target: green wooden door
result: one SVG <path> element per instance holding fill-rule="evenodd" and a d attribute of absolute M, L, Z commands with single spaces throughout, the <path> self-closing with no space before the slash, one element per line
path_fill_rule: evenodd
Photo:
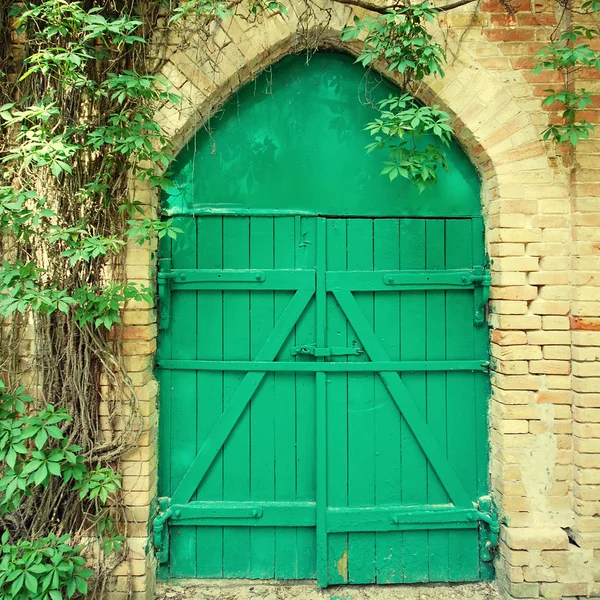
<path fill-rule="evenodd" d="M 184 235 L 163 247 L 161 265 L 161 336 L 157 363 L 161 386 L 160 439 L 161 511 L 157 539 L 165 577 L 317 578 L 320 584 L 434 581 L 471 581 L 489 577 L 490 508 L 484 497 L 487 491 L 487 334 L 481 323 L 485 284 L 481 219 L 326 218 L 297 216 L 204 216 L 177 218 Z"/>
<path fill-rule="evenodd" d="M 491 577 L 490 550 L 497 540 L 497 524 L 487 492 L 488 343 L 484 315 L 489 278 L 486 272 L 477 174 L 457 143 L 448 150 L 449 173 L 441 173 L 438 186 L 420 195 L 406 183 L 381 177 L 382 155 L 364 153 L 369 137 L 363 126 L 374 117 L 371 103 L 396 90 L 343 55 L 317 52 L 307 65 L 305 57 L 289 57 L 239 92 L 212 125 L 189 142 L 173 164 L 173 187 L 165 194 L 163 210 L 183 232 L 174 240 L 164 238 L 160 249 L 158 375 L 160 383 L 159 450 L 159 503 L 152 531 L 163 577 L 240 577 L 293 579 L 316 578 L 319 584 L 434 581 L 471 581 Z"/>

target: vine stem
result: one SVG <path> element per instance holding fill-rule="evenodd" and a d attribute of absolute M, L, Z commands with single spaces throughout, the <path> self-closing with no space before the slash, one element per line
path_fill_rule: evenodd
<path fill-rule="evenodd" d="M 380 14 L 385 14 L 388 10 L 407 6 L 409 5 L 401 2 L 395 2 L 391 4 L 386 4 L 382 5 L 367 1 L 368 0 L 334 0 L 335 2 L 346 5 L 355 6 Z M 476 2 L 476 0 L 455 0 L 457 1 L 435 8 L 439 12 L 446 12 L 471 3 Z"/>

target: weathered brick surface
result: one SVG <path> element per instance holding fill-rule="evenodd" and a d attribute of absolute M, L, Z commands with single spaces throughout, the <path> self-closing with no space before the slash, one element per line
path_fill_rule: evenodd
<path fill-rule="evenodd" d="M 497 559 L 498 581 L 505 598 L 555 598 L 600 597 L 600 475 L 600 248 L 600 131 L 573 150 L 541 143 L 541 134 L 553 115 L 539 104 L 547 89 L 558 81 L 554 73 L 531 74 L 532 57 L 548 40 L 556 21 L 554 0 L 513 0 L 514 15 L 507 14 L 504 2 L 484 0 L 474 21 L 467 7 L 443 15 L 441 24 L 450 48 L 456 51 L 460 39 L 459 59 L 448 66 L 446 78 L 428 81 L 422 92 L 423 100 L 444 106 L 453 116 L 458 138 L 481 174 L 483 211 L 486 221 L 492 280 L 489 322 L 491 326 L 492 390 L 490 405 L 490 486 L 505 521 Z M 179 148 L 188 140 L 200 124 L 239 87 L 276 60 L 301 47 L 307 33 L 296 33 L 304 0 L 294 0 L 289 20 L 276 17 L 245 20 L 238 14 L 218 27 L 211 42 L 174 35 L 169 41 L 163 73 L 185 98 L 180 106 L 162 106 L 156 120 Z M 132 525 L 131 559 L 120 574 L 131 574 L 136 598 L 152 594 L 154 566 L 152 553 L 145 554 L 145 528 L 156 487 L 157 388 L 152 378 L 152 355 L 155 350 L 156 315 L 152 307 L 133 302 L 124 316 L 121 341 L 133 382 L 139 392 L 145 428 L 138 448 L 129 453 L 123 464 Z M 340 48 L 339 30 L 363 12 L 326 1 L 314 14 L 312 34 L 323 45 Z M 152 283 L 155 276 L 155 246 L 128 247 L 128 264 L 132 278 Z M 139 184 L 135 191 L 149 215 L 157 209 L 157 199 L 150 190 Z M 600 81 L 586 80 L 592 74 L 581 71 L 573 85 L 600 92 Z M 113 597 L 125 596 L 126 584 L 117 583 Z M 585 117 L 596 123 L 598 103 Z M 346 48 L 356 54 L 359 41 Z"/>

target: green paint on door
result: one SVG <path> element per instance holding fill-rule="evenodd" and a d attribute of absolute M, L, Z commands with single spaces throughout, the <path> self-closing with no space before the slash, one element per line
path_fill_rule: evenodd
<path fill-rule="evenodd" d="M 392 182 L 380 174 L 387 154 L 377 151 L 367 154 L 365 146 L 373 140 L 363 127 L 378 115 L 372 104 L 398 90 L 374 72 L 368 73 L 353 63 L 353 58 L 340 54 L 316 53 L 307 65 L 305 56 L 285 58 L 256 80 L 242 88 L 210 122 L 207 131 L 202 129 L 181 152 L 173 166 L 174 186 L 164 205 L 174 213 L 202 207 L 220 210 L 225 207 L 304 210 L 317 214 L 371 216 L 480 216 L 479 180 L 476 171 L 458 144 L 454 143 L 448 152 L 449 172 L 441 171 L 437 188 L 421 193 L 403 179 Z"/>
<path fill-rule="evenodd" d="M 302 59 L 287 59 L 272 69 L 273 96 L 257 97 L 249 87 L 240 92 L 239 116 L 225 116 L 213 133 L 217 153 L 209 154 L 201 134 L 176 162 L 178 193 L 167 198 L 183 233 L 175 241 L 164 239 L 160 249 L 160 330 L 157 369 L 160 385 L 159 462 L 159 513 L 153 524 L 162 577 L 316 578 L 320 585 L 347 583 L 405 583 L 421 581 L 472 581 L 491 577 L 490 548 L 497 542 L 497 522 L 487 498 L 487 330 L 480 326 L 480 310 L 489 281 L 484 269 L 483 232 L 473 171 L 457 148 L 455 174 L 419 202 L 405 186 L 389 183 L 365 157 L 360 130 L 364 120 L 354 108 L 364 72 L 343 56 L 318 53 L 307 67 Z M 248 136 L 256 125 L 276 139 L 291 141 L 271 162 L 260 162 Z M 304 160 L 312 150 L 323 152 L 315 133 L 325 131 L 328 142 L 344 140 L 349 166 L 336 154 L 331 155 L 332 170 Z M 267 171 L 250 186 L 250 173 L 258 164 Z M 305 119 L 311 120 L 304 134 L 295 126 Z M 299 166 L 294 167 L 290 152 L 298 152 Z M 363 162 L 354 156 L 357 137 Z M 285 101 L 273 105 L 279 89 Z M 208 167 L 220 155 L 217 171 Z M 244 156 L 247 172 L 240 178 Z M 334 112 L 341 120 L 332 127 Z"/>

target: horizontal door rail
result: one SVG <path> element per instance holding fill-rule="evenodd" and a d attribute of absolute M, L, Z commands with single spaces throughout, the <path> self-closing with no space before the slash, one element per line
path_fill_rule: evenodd
<path fill-rule="evenodd" d="M 250 269 L 226 269 L 222 270 L 206 269 L 174 269 L 164 272 L 158 272 L 158 278 L 159 282 L 169 281 L 171 291 L 181 290 L 315 290 L 315 270 L 285 269 L 262 270 Z"/>
<path fill-rule="evenodd" d="M 469 509 L 456 508 L 451 505 L 411 506 L 399 505 L 374 506 L 373 507 L 337 508 L 328 507 L 326 511 L 327 533 L 361 532 L 376 532 L 410 530 L 471 529 L 478 527 L 481 520 L 485 520 L 485 515 L 475 508 Z M 266 502 L 197 501 L 186 504 L 169 506 L 169 519 L 174 526 L 245 526 L 268 527 L 314 527 L 316 523 L 316 502 Z"/>
<path fill-rule="evenodd" d="M 263 502 L 198 501 L 185 504 L 171 506 L 171 522 L 178 525 L 226 526 L 235 525 L 297 527 L 314 527 L 316 520 L 316 504 L 312 502 Z"/>
<path fill-rule="evenodd" d="M 480 519 L 478 509 L 456 508 L 451 505 L 431 506 L 400 506 L 379 506 L 364 508 L 329 508 L 327 512 L 327 529 L 329 533 L 351 532 L 373 532 L 403 530 L 458 529 L 471 528 L 477 528 Z"/>
<path fill-rule="evenodd" d="M 326 362 L 282 361 L 278 362 L 258 361 L 165 360 L 158 359 L 155 366 L 160 369 L 168 370 L 205 371 L 251 371 L 268 372 L 272 371 L 281 372 L 405 372 L 428 371 L 488 371 L 489 362 L 484 360 L 423 361 L 402 361 Z"/>
<path fill-rule="evenodd" d="M 251 208 L 239 206 L 229 206 L 221 205 L 206 205 L 198 207 L 183 207 L 175 206 L 168 208 L 163 208 L 161 212 L 165 216 L 186 216 L 190 217 L 207 216 L 231 216 L 254 217 L 258 216 L 267 217 L 276 217 L 281 216 L 285 217 L 296 216 L 317 216 L 317 212 L 298 209 L 269 209 Z"/>
<path fill-rule="evenodd" d="M 478 286 L 490 286 L 489 275 L 484 273 L 480 267 L 472 270 L 467 269 L 449 270 L 366 271 L 330 271 L 326 273 L 326 291 L 414 291 L 468 289 L 473 289 Z"/>

